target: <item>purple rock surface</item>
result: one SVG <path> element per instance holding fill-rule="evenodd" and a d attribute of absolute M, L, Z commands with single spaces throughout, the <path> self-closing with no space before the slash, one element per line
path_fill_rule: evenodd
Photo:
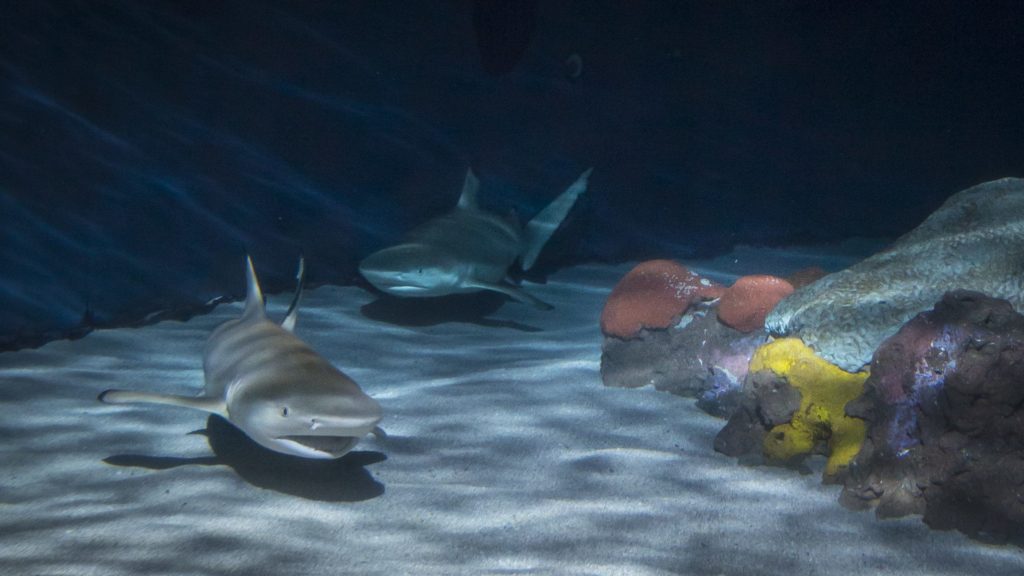
<path fill-rule="evenodd" d="M 865 419 L 868 425 L 866 442 L 845 476 L 841 502 L 852 508 L 874 507 L 880 518 L 922 513 L 926 523 L 936 529 L 957 529 L 978 539 L 1024 545 L 1024 318 L 1006 301 L 967 290 L 946 293 L 933 309 L 918 315 L 882 344 L 874 356 L 864 395 L 847 405 L 847 414 Z"/>

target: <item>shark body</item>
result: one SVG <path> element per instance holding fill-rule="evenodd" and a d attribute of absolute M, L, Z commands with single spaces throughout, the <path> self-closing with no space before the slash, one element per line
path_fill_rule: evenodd
<path fill-rule="evenodd" d="M 480 209 L 477 200 L 479 181 L 470 169 L 467 174 L 458 204 L 451 212 L 428 221 L 410 231 L 403 243 L 375 252 L 364 259 L 359 266 L 360 273 L 374 286 L 383 292 L 400 297 L 426 297 L 488 290 L 503 293 L 516 300 L 545 310 L 551 306 L 505 280 L 509 269 L 518 259 L 523 270 L 529 270 L 534 264 L 542 248 L 586 189 L 592 169 L 587 169 L 577 180 L 523 227 L 514 221 Z"/>
<path fill-rule="evenodd" d="M 198 398 L 138 391 L 108 390 L 99 395 L 99 401 L 110 403 L 151 403 L 186 407 L 221 415 L 258 443 L 271 450 L 300 457 L 325 459 L 342 457 L 367 433 L 376 432 L 382 413 L 379 404 L 364 393 L 356 383 L 293 334 L 302 287 L 303 267 L 300 262 L 299 285 L 285 320 L 279 325 L 269 319 L 265 313 L 264 300 L 252 262 L 247 260 L 248 293 L 243 314 L 218 326 L 207 340 L 203 359 L 205 383 L 204 394 Z"/>

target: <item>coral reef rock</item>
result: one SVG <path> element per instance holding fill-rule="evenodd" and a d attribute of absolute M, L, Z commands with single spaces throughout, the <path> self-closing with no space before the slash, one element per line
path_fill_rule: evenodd
<path fill-rule="evenodd" d="M 764 443 L 769 431 L 776 427 L 790 422 L 801 403 L 801 394 L 785 380 L 769 371 L 759 371 L 748 375 L 744 382 L 736 410 L 731 415 L 726 425 L 716 436 L 714 443 L 715 450 L 726 455 L 739 458 L 750 463 L 762 463 L 764 459 Z"/>
<path fill-rule="evenodd" d="M 869 362 L 876 348 L 916 314 L 928 309 L 949 289 L 973 290 L 1009 300 L 1019 311 L 1024 303 L 1024 179 L 1005 178 L 976 186 L 953 195 L 919 226 L 896 241 L 890 248 L 844 270 L 824 277 L 785 298 L 766 318 L 766 327 L 773 335 L 798 336 L 823 358 L 849 372 L 858 371 Z"/>
<path fill-rule="evenodd" d="M 652 385 L 657 389 L 683 396 L 700 398 L 699 405 L 709 413 L 725 417 L 733 410 L 752 352 L 765 341 L 765 333 L 744 334 L 726 326 L 717 320 L 713 304 L 701 304 L 688 311 L 676 326 L 660 330 L 641 330 L 636 337 L 629 340 L 606 336 L 603 347 L 601 365 L 602 378 L 606 386 L 631 388 Z"/>
<path fill-rule="evenodd" d="M 793 293 L 794 287 L 786 280 L 771 275 L 750 275 L 741 277 L 721 295 L 717 312 L 719 320 L 731 327 L 742 332 L 751 332 L 764 329 L 765 317 L 783 298 Z"/>
<path fill-rule="evenodd" d="M 606 335 L 624 339 L 639 337 L 642 329 L 666 329 L 676 324 L 684 312 L 694 303 L 718 298 L 724 288 L 716 283 L 690 271 L 685 267 L 671 260 L 651 260 L 637 265 L 619 281 L 613 289 L 602 312 L 600 323 L 602 332 Z"/>
<path fill-rule="evenodd" d="M 762 457 L 767 462 L 800 467 L 806 455 L 823 454 L 828 458 L 824 472 L 825 480 L 834 480 L 860 451 L 865 437 L 865 423 L 861 419 L 848 416 L 845 411 L 846 404 L 862 394 L 868 372 L 848 373 L 816 356 L 813 351 L 798 339 L 785 338 L 760 346 L 751 359 L 740 406 L 716 437 L 715 449 L 727 455 L 751 458 Z"/>
<path fill-rule="evenodd" d="M 887 517 L 919 513 L 932 528 L 958 529 L 974 537 L 998 542 L 1009 541 L 1024 546 L 1024 327 L 1024 317 L 1014 311 L 1009 302 L 966 290 L 947 293 L 932 310 L 916 316 L 875 352 L 864 395 L 847 406 L 847 412 L 868 422 L 865 445 L 844 476 L 843 504 L 857 509 L 874 505 L 878 516 Z"/>

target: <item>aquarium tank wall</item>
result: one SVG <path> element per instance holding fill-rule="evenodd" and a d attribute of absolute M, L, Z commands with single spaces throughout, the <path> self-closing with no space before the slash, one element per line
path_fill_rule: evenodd
<path fill-rule="evenodd" d="M 495 209 L 531 215 L 586 167 L 595 167 L 589 194 L 546 251 L 541 265 L 548 269 L 572 263 L 720 253 L 737 244 L 832 242 L 854 237 L 895 237 L 915 225 L 952 193 L 975 183 L 1021 173 L 1023 73 L 1019 7 L 1014 3 L 865 3 L 537 2 L 42 2 L 6 6 L 0 48 L 3 73 L 0 188 L 4 236 L 0 341 L 9 349 L 88 329 L 193 313 L 216 299 L 241 297 L 237 261 L 247 252 L 262 261 L 269 290 L 284 289 L 300 252 L 311 262 L 310 282 L 352 283 L 357 260 L 411 229 L 419 215 L 441 213 L 455 203 L 465 170 L 471 167 L 483 181 L 482 200 Z"/>

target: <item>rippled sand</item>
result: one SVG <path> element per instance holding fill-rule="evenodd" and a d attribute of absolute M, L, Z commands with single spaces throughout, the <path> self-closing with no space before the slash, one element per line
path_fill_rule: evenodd
<path fill-rule="evenodd" d="M 201 354 L 206 335 L 219 323 L 240 313 L 241 304 L 222 305 L 207 316 L 141 328 L 98 331 L 79 341 L 54 342 L 40 349 L 0 354 L 0 452 L 0 573 L 5 574 L 530 574 L 839 574 L 1022 574 L 1024 553 L 1018 548 L 985 546 L 955 533 L 932 532 L 916 518 L 879 521 L 870 513 L 849 512 L 837 505 L 838 488 L 788 470 L 744 467 L 712 450 L 712 439 L 723 423 L 694 408 L 693 401 L 650 390 L 604 389 L 599 374 L 601 336 L 596 323 L 607 292 L 629 266 L 583 266 L 564 270 L 529 291 L 557 307 L 550 313 L 486 297 L 432 305 L 382 302 L 356 287 L 321 287 L 305 294 L 297 333 L 361 384 L 384 407 L 387 438 L 369 438 L 339 462 L 300 461 L 261 450 L 220 420 L 195 411 L 155 406 L 106 406 L 95 401 L 99 391 L 116 386 L 195 395 L 202 387 Z M 766 272 L 815 260 L 790 253 L 787 258 L 748 251 L 695 266 L 704 273 Z M 270 314 L 283 314 L 289 294 L 271 298 Z"/>

